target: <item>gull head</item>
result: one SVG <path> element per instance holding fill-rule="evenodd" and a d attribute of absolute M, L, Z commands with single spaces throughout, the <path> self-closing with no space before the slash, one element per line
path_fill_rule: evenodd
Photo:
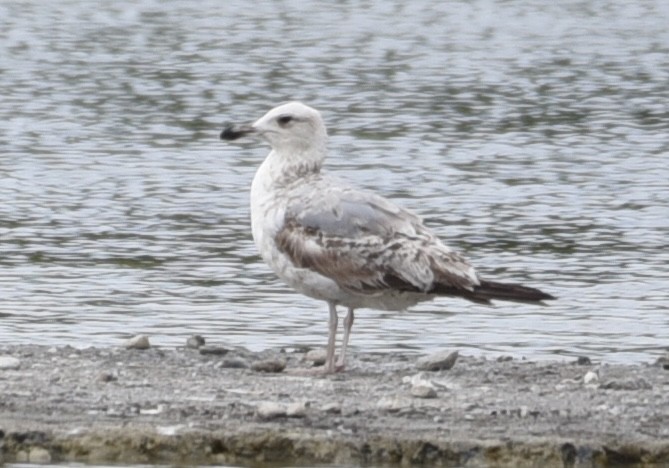
<path fill-rule="evenodd" d="M 243 125 L 239 126 L 229 125 L 223 130 L 220 137 L 224 140 L 235 140 L 247 135 L 258 135 L 268 142 L 275 152 L 285 155 L 316 154 L 324 154 L 327 137 L 326 128 L 319 112 L 314 109 L 299 102 L 289 102 L 274 108 L 251 125 Z"/>

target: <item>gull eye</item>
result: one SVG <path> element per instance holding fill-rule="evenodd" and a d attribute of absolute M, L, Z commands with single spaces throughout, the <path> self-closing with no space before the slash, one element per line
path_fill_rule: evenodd
<path fill-rule="evenodd" d="M 284 115 L 279 117 L 278 117 L 277 121 L 280 126 L 285 126 L 289 123 L 293 121 L 293 116 L 289 115 Z"/>

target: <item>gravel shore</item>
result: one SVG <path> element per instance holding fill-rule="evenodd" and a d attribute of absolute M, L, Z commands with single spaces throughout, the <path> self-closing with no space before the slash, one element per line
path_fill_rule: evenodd
<path fill-rule="evenodd" d="M 638 466 L 669 465 L 669 372 L 661 362 L 644 365 L 601 365 L 584 358 L 576 362 L 536 362 L 507 359 L 486 359 L 442 353 L 433 362 L 420 356 L 396 354 L 353 354 L 346 372 L 330 376 L 302 375 L 301 371 L 320 359 L 323 354 L 303 349 L 269 350 L 262 353 L 204 346 L 200 340 L 189 340 L 189 347 L 170 349 L 141 346 L 147 349 L 50 347 L 34 345 L 0 346 L 0 462 L 54 463 L 58 462 L 115 463 L 226 464 L 248 466 L 410 466 Z"/>

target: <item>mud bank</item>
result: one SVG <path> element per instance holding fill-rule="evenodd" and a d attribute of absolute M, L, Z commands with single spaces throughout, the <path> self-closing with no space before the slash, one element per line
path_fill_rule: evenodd
<path fill-rule="evenodd" d="M 116 349 L 27 346 L 0 346 L 0 461 L 118 463 L 222 464 L 257 466 L 367 465 L 372 466 L 646 466 L 669 464 L 669 372 L 661 364 L 626 366 L 579 362 L 538 362 L 460 357 L 450 370 L 426 371 L 417 369 L 417 356 L 394 354 L 353 354 L 346 373 L 326 377 L 295 374 L 294 369 L 307 367 L 304 350 L 272 351 L 254 353 L 241 349 L 205 348 L 206 355 L 197 349 Z"/>

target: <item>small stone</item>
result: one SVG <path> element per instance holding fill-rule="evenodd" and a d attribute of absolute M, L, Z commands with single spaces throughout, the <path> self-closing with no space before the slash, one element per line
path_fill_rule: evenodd
<path fill-rule="evenodd" d="M 51 455 L 49 451 L 41 447 L 34 447 L 29 450 L 28 459 L 28 463 L 43 464 L 51 463 L 52 459 Z"/>
<path fill-rule="evenodd" d="M 139 414 L 144 415 L 156 415 L 161 414 L 164 410 L 164 405 L 159 404 L 154 408 L 145 408 L 147 409 L 140 408 L 139 410 Z"/>
<path fill-rule="evenodd" d="M 449 352 L 447 351 L 441 351 L 431 355 L 418 359 L 416 364 L 419 370 L 435 371 L 452 369 L 458 357 L 458 351 Z"/>
<path fill-rule="evenodd" d="M 108 371 L 102 371 L 98 376 L 98 381 L 105 382 L 110 382 L 118 380 L 117 376 L 113 373 Z"/>
<path fill-rule="evenodd" d="M 303 402 L 295 402 L 293 403 L 289 403 L 286 408 L 286 416 L 296 418 L 300 418 L 306 415 L 307 404 Z"/>
<path fill-rule="evenodd" d="M 249 367 L 249 365 L 244 359 L 240 358 L 232 358 L 221 361 L 219 368 L 230 368 L 245 369 Z"/>
<path fill-rule="evenodd" d="M 262 402 L 257 405 L 256 412 L 259 417 L 263 419 L 272 419 L 280 417 L 283 417 L 287 415 L 287 407 L 286 405 L 274 402 Z"/>
<path fill-rule="evenodd" d="M 576 365 L 579 365 L 583 366 L 587 365 L 591 365 L 592 363 L 589 357 L 585 356 L 579 356 L 575 362 Z"/>
<path fill-rule="evenodd" d="M 508 362 L 513 360 L 513 357 L 509 355 L 502 355 L 497 358 L 497 362 Z"/>
<path fill-rule="evenodd" d="M 586 385 L 595 384 L 599 382 L 599 377 L 597 373 L 593 371 L 588 371 L 585 375 L 583 379 L 584 384 Z"/>
<path fill-rule="evenodd" d="M 425 398 L 423 399 L 436 398 L 437 394 L 433 387 L 426 385 L 420 384 L 412 387 L 411 390 L 411 395 L 417 398 Z"/>
<path fill-rule="evenodd" d="M 413 387 L 417 387 L 422 386 L 431 388 L 435 390 L 435 381 L 427 377 L 427 372 L 418 372 L 420 373 L 410 376 L 406 376 L 402 378 L 402 382 L 410 384 Z M 447 388 L 445 384 L 438 384 L 443 387 Z"/>
<path fill-rule="evenodd" d="M 379 410 L 387 411 L 391 413 L 398 412 L 401 410 L 409 408 L 412 406 L 412 402 L 408 399 L 403 398 L 399 397 L 385 396 L 378 400 L 376 405 Z"/>
<path fill-rule="evenodd" d="M 221 356 L 226 355 L 229 351 L 229 349 L 218 346 L 201 346 L 199 349 L 199 353 L 202 355 L 210 355 Z"/>
<path fill-rule="evenodd" d="M 267 360 L 262 360 L 252 363 L 251 369 L 258 372 L 277 373 L 282 372 L 286 366 L 286 362 L 282 360 L 276 359 L 265 359 Z"/>
<path fill-rule="evenodd" d="M 149 338 L 145 335 L 136 335 L 125 342 L 123 346 L 128 349 L 133 349 L 144 350 L 150 348 Z"/>
<path fill-rule="evenodd" d="M 331 402 L 324 405 L 323 404 L 322 410 L 323 412 L 331 414 L 341 414 L 341 406 L 339 403 Z"/>
<path fill-rule="evenodd" d="M 0 356 L 0 370 L 15 370 L 19 369 L 21 364 L 20 360 L 14 357 L 10 356 Z"/>
<path fill-rule="evenodd" d="M 669 353 L 668 351 L 665 355 L 660 357 L 656 360 L 655 365 L 661 367 L 665 370 L 669 370 Z"/>
<path fill-rule="evenodd" d="M 326 355 L 327 353 L 325 349 L 315 349 L 307 352 L 304 357 L 304 360 L 311 362 L 313 366 L 321 366 L 325 364 L 326 360 Z"/>
<path fill-rule="evenodd" d="M 200 335 L 193 335 L 187 339 L 186 346 L 187 348 L 196 349 L 197 349 L 205 345 L 205 339 Z"/>
<path fill-rule="evenodd" d="M 637 379 L 619 380 L 614 380 L 608 381 L 602 384 L 601 388 L 605 389 L 616 390 L 648 390 L 652 389 L 652 385 L 649 382 L 642 378 Z"/>

